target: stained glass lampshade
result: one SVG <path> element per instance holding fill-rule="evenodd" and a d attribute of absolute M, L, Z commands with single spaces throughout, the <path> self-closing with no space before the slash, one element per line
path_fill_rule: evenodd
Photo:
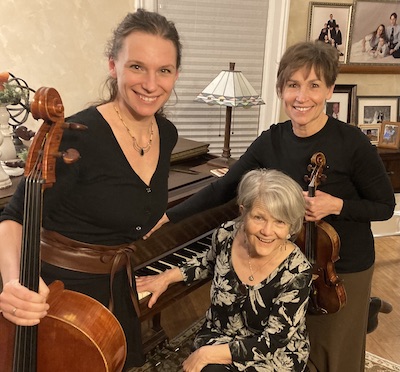
<path fill-rule="evenodd" d="M 224 144 L 222 156 L 218 158 L 209 161 L 209 165 L 220 167 L 229 167 L 234 161 L 231 157 L 230 140 L 230 136 L 232 116 L 232 107 L 248 107 L 265 104 L 260 96 L 245 77 L 241 71 L 234 71 L 235 63 L 230 62 L 229 70 L 222 70 L 217 77 L 196 97 L 196 101 L 204 102 L 211 105 L 215 105 L 226 106 L 226 114 L 224 140 Z"/>

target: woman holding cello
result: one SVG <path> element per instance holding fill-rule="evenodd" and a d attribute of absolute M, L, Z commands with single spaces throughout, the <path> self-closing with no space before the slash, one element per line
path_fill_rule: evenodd
<path fill-rule="evenodd" d="M 307 315 L 307 325 L 310 335 L 311 351 L 308 365 L 311 371 L 329 372 L 364 371 L 365 344 L 371 284 L 375 258 L 373 237 L 369 221 L 386 220 L 392 216 L 395 204 L 393 189 L 376 149 L 359 129 L 328 116 L 324 113 L 326 101 L 331 98 L 339 68 L 337 50 L 320 42 L 302 42 L 288 48 L 280 62 L 277 79 L 277 91 L 289 120 L 278 124 L 273 124 L 256 139 L 236 163 L 232 166 L 227 174 L 183 203 L 170 209 L 151 232 L 169 220 L 176 222 L 190 215 L 233 199 L 241 176 L 253 168 L 274 168 L 285 172 L 298 182 L 303 188 L 307 206 L 306 221 L 311 222 L 322 220 L 333 228 L 340 240 L 340 260 L 325 263 L 331 270 L 334 262 L 336 272 L 344 284 L 347 300 L 346 305 L 337 312 L 323 315 Z M 309 181 L 308 166 L 315 153 L 322 153 L 326 160 L 323 180 L 312 197 L 308 192 Z M 316 251 L 333 248 L 315 246 Z"/>
<path fill-rule="evenodd" d="M 139 9 L 136 13 L 129 13 L 116 28 L 107 49 L 109 71 L 108 84 L 110 94 L 105 100 L 70 117 L 66 121 L 85 125 L 87 129 L 82 132 L 64 132 L 59 150 L 74 148 L 80 153 L 80 160 L 69 166 L 57 160 L 55 185 L 44 192 L 41 252 L 42 266 L 39 293 L 30 291 L 18 282 L 24 202 L 24 183 L 21 184 L 0 217 L 0 269 L 4 286 L 0 298 L 0 309 L 4 318 L 20 326 L 37 325 L 50 309 L 47 303 L 48 285 L 56 280 L 62 280 L 66 289 L 82 293 L 95 299 L 112 310 L 124 330 L 127 343 L 126 369 L 144 364 L 140 324 L 132 270 L 130 263 L 133 250 L 129 244 L 139 239 L 155 225 L 167 207 L 170 156 L 178 138 L 176 128 L 162 113 L 162 108 L 170 96 L 178 77 L 181 59 L 181 45 L 175 25 L 159 14 Z"/>

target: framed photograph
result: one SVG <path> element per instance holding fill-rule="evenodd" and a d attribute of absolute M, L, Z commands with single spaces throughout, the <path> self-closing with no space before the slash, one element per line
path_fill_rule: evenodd
<path fill-rule="evenodd" d="M 349 52 L 347 60 L 350 65 L 369 66 L 368 72 L 384 73 L 388 66 L 391 73 L 400 72 L 400 50 L 395 53 L 395 47 L 400 31 L 397 20 L 396 14 L 400 16 L 400 2 L 397 0 L 355 0 L 351 23 L 350 31 Z M 394 35 L 390 36 L 393 28 Z"/>
<path fill-rule="evenodd" d="M 360 124 L 359 127 L 364 134 L 369 138 L 372 144 L 378 146 L 380 140 L 382 124 L 380 123 L 378 124 Z"/>
<path fill-rule="evenodd" d="M 382 123 L 381 136 L 379 142 L 378 147 L 385 148 L 397 149 L 399 148 L 400 136 L 400 122 L 392 122 L 386 121 Z"/>
<path fill-rule="evenodd" d="M 338 119 L 349 124 L 356 125 L 356 93 L 357 85 L 343 85 L 337 84 L 335 86 L 333 94 L 331 99 L 327 101 L 326 106 L 326 114 Z"/>
<path fill-rule="evenodd" d="M 398 121 L 398 97 L 384 97 L 362 96 L 358 96 L 357 99 L 358 112 L 357 123 L 360 124 L 374 124 L 381 123 L 384 121 L 390 121 L 394 122 Z"/>
<path fill-rule="evenodd" d="M 351 20 L 352 4 L 328 3 L 310 2 L 309 7 L 308 40 L 319 40 L 322 42 L 328 43 L 338 50 L 340 56 L 338 60 L 342 63 L 346 63 L 346 59 L 348 54 L 348 45 L 350 24 Z"/>

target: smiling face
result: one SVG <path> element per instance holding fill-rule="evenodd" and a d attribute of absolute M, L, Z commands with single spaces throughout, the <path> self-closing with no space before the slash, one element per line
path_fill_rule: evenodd
<path fill-rule="evenodd" d="M 110 75 L 117 80 L 118 88 L 118 92 L 117 99 L 120 106 L 126 106 L 131 112 L 131 114 L 139 119 L 154 115 L 165 103 L 169 98 L 178 75 L 178 70 L 176 65 L 177 57 L 177 50 L 172 42 L 156 35 L 136 31 L 128 35 L 125 39 L 122 47 L 115 60 L 111 58 L 109 62 L 109 67 Z"/>
<path fill-rule="evenodd" d="M 254 257 L 261 256 L 267 256 L 285 243 L 288 233 L 289 235 L 290 225 L 282 221 L 276 219 L 272 216 L 270 214 L 263 204 L 256 200 L 251 209 L 246 215 L 244 219 L 244 230 L 248 244 L 249 254 Z"/>
<path fill-rule="evenodd" d="M 286 113 L 292 121 L 293 130 L 296 135 L 300 137 L 307 137 L 313 135 L 323 128 L 327 120 L 327 116 L 324 111 L 326 101 L 332 97 L 334 86 L 328 87 L 325 82 L 323 77 L 318 78 L 313 67 L 308 74 L 305 67 L 294 72 L 283 88 L 281 96 L 284 104 L 284 108 Z"/>

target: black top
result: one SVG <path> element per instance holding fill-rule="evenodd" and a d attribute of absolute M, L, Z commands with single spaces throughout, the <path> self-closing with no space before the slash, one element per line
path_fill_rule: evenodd
<path fill-rule="evenodd" d="M 370 221 L 387 219 L 392 216 L 395 204 L 393 189 L 377 150 L 359 129 L 329 117 L 326 125 L 315 135 L 304 138 L 298 137 L 293 133 L 291 121 L 272 125 L 269 130 L 263 132 L 252 144 L 226 175 L 184 202 L 167 211 L 168 216 L 172 222 L 176 222 L 190 215 L 223 203 L 235 197 L 237 186 L 242 176 L 249 170 L 259 168 L 274 168 L 285 172 L 294 179 L 307 191 L 308 184 L 304 179 L 310 159 L 315 152 L 323 152 L 327 161 L 327 166 L 324 172 L 327 177 L 326 181 L 319 186 L 320 190 L 344 200 L 343 208 L 339 216 L 330 215 L 323 219 L 335 228 L 341 240 L 340 259 L 335 266 L 338 273 L 343 273 L 363 271 L 372 265 L 375 257 L 373 236 L 370 227 Z"/>
<path fill-rule="evenodd" d="M 44 192 L 43 215 L 43 227 L 82 242 L 106 245 L 117 245 L 139 239 L 155 225 L 166 209 L 168 200 L 168 178 L 171 153 L 177 141 L 177 131 L 174 125 L 166 119 L 158 116 L 157 120 L 160 136 L 160 154 L 157 167 L 149 185 L 145 184 L 131 167 L 119 145 L 109 125 L 95 107 L 91 107 L 67 119 L 70 122 L 82 123 L 89 128 L 85 131 L 64 130 L 60 150 L 74 148 L 79 151 L 81 158 L 75 163 L 71 165 L 64 164 L 62 160 L 57 160 L 55 185 Z M 24 190 L 24 182 L 21 182 L 11 201 L 4 210 L 0 220 L 11 219 L 22 223 Z"/>

